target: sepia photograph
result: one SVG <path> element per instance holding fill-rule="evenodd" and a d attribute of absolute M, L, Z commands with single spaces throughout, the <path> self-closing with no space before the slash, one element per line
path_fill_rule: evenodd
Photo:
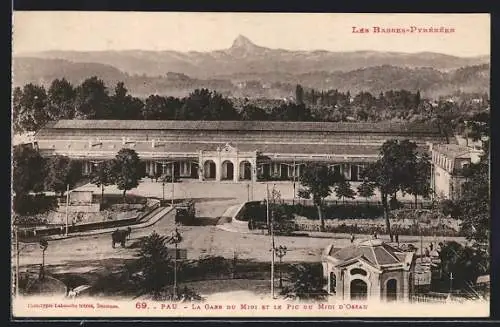
<path fill-rule="evenodd" d="M 391 14 L 303 13 L 14 11 L 12 15 L 12 61 L 11 290 L 13 318 L 74 317 L 175 317 L 490 317 L 490 14 Z"/>

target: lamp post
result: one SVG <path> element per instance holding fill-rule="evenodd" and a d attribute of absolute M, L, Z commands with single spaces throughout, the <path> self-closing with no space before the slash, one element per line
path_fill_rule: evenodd
<path fill-rule="evenodd" d="M 46 240 L 42 239 L 39 243 L 40 247 L 42 250 L 42 264 L 39 278 L 42 280 L 44 279 L 44 274 L 45 256 L 45 252 L 48 246 L 48 242 Z"/>
<path fill-rule="evenodd" d="M 450 278 L 449 276 L 450 282 L 450 289 L 449 291 L 450 295 L 450 299 L 451 297 L 451 296 L 453 289 L 452 290 L 453 284 L 453 272 L 450 272 Z"/>
<path fill-rule="evenodd" d="M 163 179 L 162 182 L 162 199 L 164 202 L 165 198 L 165 179 Z"/>
<path fill-rule="evenodd" d="M 280 262 L 279 267 L 279 287 L 281 288 L 283 287 L 282 282 L 282 259 L 286 254 L 287 250 L 286 246 L 284 246 L 280 245 L 280 246 L 275 249 L 275 250 Z"/>
<path fill-rule="evenodd" d="M 173 243 L 175 247 L 174 268 L 174 282 L 173 291 L 174 299 L 177 299 L 177 270 L 178 250 L 178 245 L 182 240 L 182 238 L 179 232 L 178 233 L 177 224 L 175 230 L 172 234 L 170 242 Z"/>

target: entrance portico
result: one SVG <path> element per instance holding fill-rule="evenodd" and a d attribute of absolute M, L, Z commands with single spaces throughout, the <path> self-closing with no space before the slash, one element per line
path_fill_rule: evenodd
<path fill-rule="evenodd" d="M 217 147 L 216 151 L 209 151 L 199 150 L 199 159 L 200 167 L 199 180 L 201 181 L 213 179 L 216 181 L 230 181 L 237 182 L 241 180 L 250 180 L 255 182 L 257 179 L 257 175 L 256 164 L 258 155 L 257 151 L 243 152 L 232 146 L 228 143 L 222 147 Z"/>

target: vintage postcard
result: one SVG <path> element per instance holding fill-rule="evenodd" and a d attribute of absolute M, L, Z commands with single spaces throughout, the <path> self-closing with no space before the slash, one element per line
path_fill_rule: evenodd
<path fill-rule="evenodd" d="M 490 179 L 489 175 L 490 77 L 490 16 L 486 14 L 398 14 L 115 12 L 13 12 L 12 149 L 12 317 L 90 317 L 230 317 L 488 317 L 490 313 Z"/>

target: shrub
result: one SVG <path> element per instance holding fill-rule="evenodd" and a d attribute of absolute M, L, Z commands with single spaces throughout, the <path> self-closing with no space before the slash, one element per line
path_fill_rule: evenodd
<path fill-rule="evenodd" d="M 21 215 L 32 215 L 44 213 L 51 210 L 55 210 L 58 206 L 56 197 L 50 197 L 43 194 L 39 194 L 35 195 L 16 195 L 13 200 L 13 208 L 15 212 Z"/>

